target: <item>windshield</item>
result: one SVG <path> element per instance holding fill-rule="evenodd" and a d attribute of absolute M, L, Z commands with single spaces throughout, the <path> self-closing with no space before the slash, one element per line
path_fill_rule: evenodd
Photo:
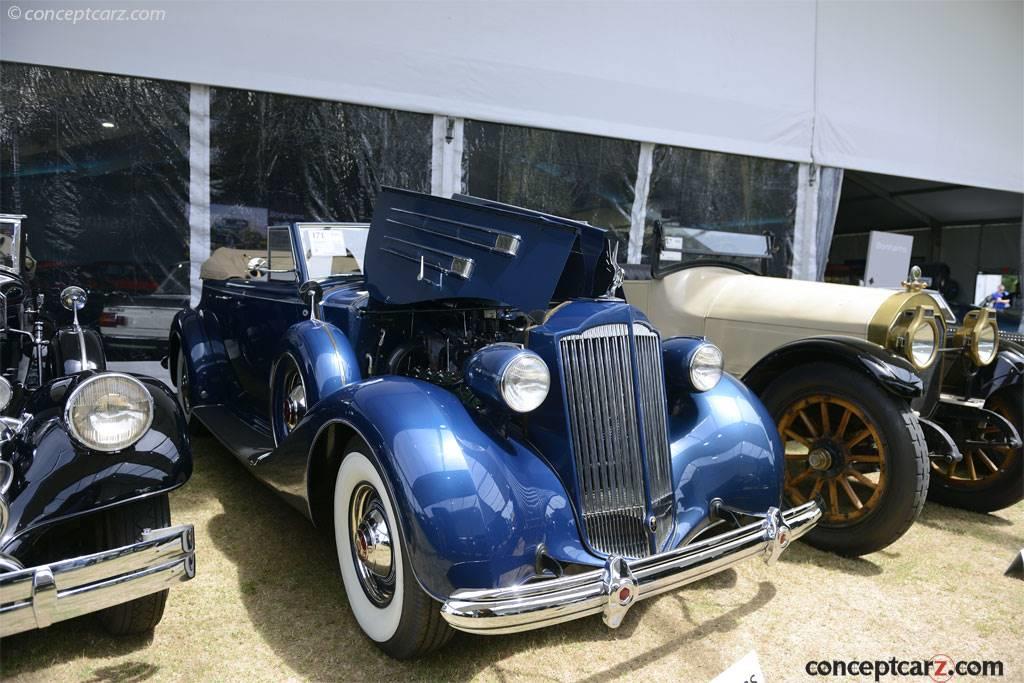
<path fill-rule="evenodd" d="M 1 217 L 0 220 L 0 266 L 19 271 L 19 246 L 18 242 L 20 235 L 20 218 Z"/>
<path fill-rule="evenodd" d="M 368 224 L 349 223 L 345 224 L 312 223 L 298 225 L 302 253 L 308 277 L 312 279 L 322 279 L 334 276 L 361 273 L 368 232 Z"/>
<path fill-rule="evenodd" d="M 712 261 L 718 263 L 734 263 L 755 272 L 761 272 L 766 261 L 771 258 L 775 250 L 771 234 L 747 234 L 683 226 L 671 223 L 659 225 L 660 248 L 657 254 L 657 272 L 661 274 L 700 261 Z"/>

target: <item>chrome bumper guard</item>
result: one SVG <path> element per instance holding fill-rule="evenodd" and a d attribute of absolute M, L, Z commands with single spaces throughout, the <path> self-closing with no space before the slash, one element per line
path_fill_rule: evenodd
<path fill-rule="evenodd" d="M 526 631 L 601 613 L 606 626 L 617 628 L 632 604 L 725 570 L 748 558 L 761 555 L 770 565 L 791 542 L 811 530 L 822 515 L 817 503 L 812 501 L 782 512 L 773 506 L 760 520 L 737 529 L 654 556 L 628 561 L 620 557 L 608 557 L 604 568 L 580 574 L 507 588 L 458 590 L 442 606 L 442 616 L 454 629 L 477 634 L 494 635 Z"/>
<path fill-rule="evenodd" d="M 163 590 L 195 577 L 194 530 L 192 524 L 144 531 L 139 543 L 39 566 L 0 574 L 0 638 L 97 611 Z"/>

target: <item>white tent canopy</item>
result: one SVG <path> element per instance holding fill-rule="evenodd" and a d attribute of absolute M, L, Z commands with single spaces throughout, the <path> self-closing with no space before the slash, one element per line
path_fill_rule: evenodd
<path fill-rule="evenodd" d="M 68 4 L 19 1 L 20 19 L 7 19 L 10 3 L 3 1 L 0 56 L 5 60 L 291 94 L 804 162 L 1024 192 L 1022 4 L 1018 2 L 874 3 L 785 2 L 731 3 L 497 3 L 453 2 L 405 3 L 164 3 L 162 21 L 58 20 L 54 13 Z"/>

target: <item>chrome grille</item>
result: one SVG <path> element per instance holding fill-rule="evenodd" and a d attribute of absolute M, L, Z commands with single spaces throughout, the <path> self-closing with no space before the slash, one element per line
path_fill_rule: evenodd
<path fill-rule="evenodd" d="M 1017 333 L 1004 331 L 1000 330 L 999 334 L 1000 340 L 1004 340 L 1019 344 L 1024 344 L 1024 333 Z"/>
<path fill-rule="evenodd" d="M 647 456 L 652 503 L 652 508 L 656 510 L 671 509 L 672 484 L 671 477 L 671 463 L 667 437 L 665 384 L 660 343 L 657 333 L 642 324 L 633 324 L 633 332 L 637 351 L 638 383 L 640 390 L 641 411 L 643 418 L 645 451 Z M 659 548 L 672 527 L 669 520 L 659 520 L 656 530 L 656 544 Z"/>
<path fill-rule="evenodd" d="M 634 325 L 640 373 L 634 377 L 628 324 L 610 324 L 593 327 L 578 334 L 563 337 L 560 343 L 563 379 L 566 391 L 574 457 L 582 499 L 583 523 L 591 546 L 601 553 L 641 558 L 650 554 L 646 517 L 643 456 L 640 425 L 643 418 L 643 437 L 647 444 L 649 478 L 655 502 L 671 494 L 671 478 L 665 419 L 665 398 L 659 341 L 656 333 L 641 325 Z M 640 389 L 639 402 L 633 383 Z"/>

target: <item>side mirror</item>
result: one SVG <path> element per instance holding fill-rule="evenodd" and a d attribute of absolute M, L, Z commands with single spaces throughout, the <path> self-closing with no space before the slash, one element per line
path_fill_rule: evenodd
<path fill-rule="evenodd" d="M 310 302 L 310 320 L 318 320 L 317 309 L 323 297 L 323 291 L 321 285 L 314 280 L 308 280 L 299 287 L 299 297 Z"/>
<path fill-rule="evenodd" d="M 60 298 L 62 305 L 67 309 L 73 312 L 73 324 L 74 328 L 79 328 L 78 311 L 85 307 L 87 299 L 87 294 L 83 288 L 76 286 L 70 286 L 61 291 Z"/>
<path fill-rule="evenodd" d="M 251 277 L 258 277 L 265 276 L 268 271 L 267 262 L 265 258 L 259 257 L 253 257 L 248 260 L 247 265 L 247 269 Z"/>
<path fill-rule="evenodd" d="M 60 297 L 61 303 L 67 310 L 75 312 L 85 307 L 87 300 L 87 294 L 83 288 L 76 286 L 70 286 L 61 291 Z"/>

